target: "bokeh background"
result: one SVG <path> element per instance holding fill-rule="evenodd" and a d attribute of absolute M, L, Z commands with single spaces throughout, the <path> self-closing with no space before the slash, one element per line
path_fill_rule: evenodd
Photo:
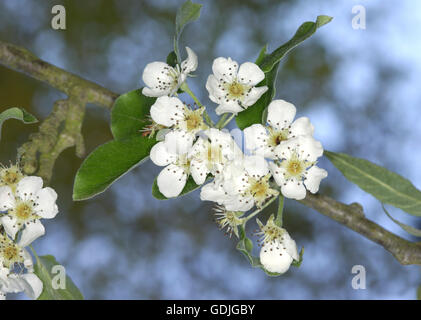
<path fill-rule="evenodd" d="M 103 194 L 85 202 L 72 202 L 73 179 L 82 160 L 76 157 L 73 149 L 62 153 L 56 164 L 52 185 L 59 193 L 59 215 L 53 221 L 45 221 L 47 233 L 34 244 L 38 254 L 54 254 L 88 299 L 414 299 L 421 281 L 419 267 L 401 265 L 384 249 L 314 211 L 292 201 L 286 201 L 285 225 L 299 246 L 305 246 L 304 262 L 300 268 L 292 268 L 284 277 L 268 278 L 260 269 L 253 269 L 235 248 L 236 241 L 227 237 L 214 225 L 210 204 L 200 202 L 198 191 L 179 199 L 161 202 L 151 196 L 151 184 L 160 169 L 149 162 L 127 174 Z M 199 57 L 198 77 L 190 80 L 190 85 L 208 106 L 214 106 L 208 99 L 204 85 L 214 57 L 229 56 L 239 62 L 254 61 L 261 47 L 268 42 L 270 51 L 290 38 L 301 23 L 322 14 L 333 16 L 334 20 L 289 54 L 282 62 L 277 81 L 277 97 L 293 102 L 297 107 L 299 116 L 308 115 L 316 128 L 315 135 L 328 150 L 345 152 L 368 159 L 410 178 L 417 187 L 421 188 L 420 154 L 421 118 L 420 114 L 421 94 L 419 86 L 421 69 L 421 3 L 414 1 L 325 1 L 233 0 L 229 1 L 204 1 L 201 20 L 186 28 L 181 41 L 195 50 Z M 0 0 L 0 39 L 25 47 L 47 61 L 120 93 L 140 87 L 142 70 L 149 61 L 163 60 L 171 49 L 176 9 L 183 1 L 79 0 L 68 1 Z M 0 66 L 0 111 L 12 106 L 24 107 L 42 120 L 48 115 L 55 100 L 64 98 L 62 93 L 30 78 Z M 329 178 L 322 183 L 321 191 L 347 203 L 357 201 L 363 205 L 368 217 L 401 236 L 416 241 L 402 231 L 384 215 L 379 202 L 345 180 L 325 158 L 319 164 L 329 171 Z M 89 105 L 83 129 L 88 151 L 111 139 L 108 111 Z M 4 127 L 0 150 L 0 161 L 6 163 L 16 158 L 16 150 L 38 126 L 9 121 Z M 63 4 L 67 11 L 67 31 L 55 31 L 50 26 L 53 4 Z M 353 290 L 351 286 L 353 265 L 363 265 L 366 269 L 367 286 L 365 290 Z M 366 30 L 354 30 L 351 23 L 353 6 L 360 4 L 366 8 Z M 421 221 L 391 207 L 390 212 L 401 221 L 420 227 Z M 270 206 L 262 216 L 267 216 L 276 209 Z"/>

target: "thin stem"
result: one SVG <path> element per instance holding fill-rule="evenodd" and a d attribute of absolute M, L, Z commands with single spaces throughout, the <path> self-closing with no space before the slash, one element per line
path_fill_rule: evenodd
<path fill-rule="evenodd" d="M 195 103 L 200 107 L 204 107 L 204 106 L 191 90 L 188 85 L 186 81 L 181 85 L 180 89 L 182 90 L 191 96 Z M 206 122 L 212 127 L 214 127 L 214 124 L 207 112 L 208 111 L 204 110 L 203 114 Z"/>
<path fill-rule="evenodd" d="M 245 218 L 244 222 L 246 222 L 248 221 L 259 213 L 267 207 L 273 202 L 276 200 L 277 196 L 274 196 L 268 201 L 260 208 L 256 210 L 248 216 Z"/>
<path fill-rule="evenodd" d="M 224 120 L 222 116 L 221 118 L 218 122 L 216 126 L 219 129 L 221 129 L 228 125 L 231 120 L 235 117 L 235 114 L 233 114 L 227 119 L 226 120 L 226 116 Z M 218 127 L 218 125 L 221 121 L 221 123 Z M 228 114 L 223 114 L 226 115 Z"/>
<path fill-rule="evenodd" d="M 276 218 L 275 222 L 277 226 L 282 227 L 283 222 L 283 218 L 284 200 L 284 196 L 280 195 L 279 196 L 278 205 L 278 209 Z"/>

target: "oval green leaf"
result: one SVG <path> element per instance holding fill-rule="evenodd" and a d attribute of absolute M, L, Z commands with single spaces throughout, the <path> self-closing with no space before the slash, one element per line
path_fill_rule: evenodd
<path fill-rule="evenodd" d="M 35 253 L 36 263 L 34 266 L 34 272 L 39 278 L 43 284 L 43 290 L 41 294 L 38 298 L 38 300 L 83 300 L 84 298 L 82 294 L 69 276 L 65 275 L 65 284 L 63 284 L 58 281 L 58 285 L 64 285 L 66 289 L 54 288 L 52 283 L 56 283 L 56 279 L 59 275 L 60 270 L 57 271 L 53 269 L 56 266 L 61 266 L 52 255 L 47 255 L 38 257 Z"/>
<path fill-rule="evenodd" d="M 325 151 L 325 155 L 333 164 L 338 169 L 339 169 L 346 178 L 357 185 L 362 189 L 375 197 L 383 203 L 389 204 L 405 211 L 410 214 L 417 216 L 421 216 L 421 192 L 408 180 L 401 176 L 367 160 L 350 156 L 346 154 Z"/>
<path fill-rule="evenodd" d="M 88 199 L 98 194 L 103 192 L 115 181 L 129 171 L 147 159 L 151 149 L 157 142 L 156 139 L 139 136 L 135 136 L 125 140 L 114 140 L 100 146 L 91 153 L 83 162 L 76 175 L 73 192 L 73 198 L 75 201 Z"/>
<path fill-rule="evenodd" d="M 147 97 L 142 94 L 142 89 L 137 89 L 121 95 L 116 100 L 112 109 L 111 116 L 111 130 L 113 135 L 116 140 L 123 140 L 140 134 L 140 132 L 146 125 L 150 123 L 149 117 L 150 108 L 156 100 L 156 98 Z"/>

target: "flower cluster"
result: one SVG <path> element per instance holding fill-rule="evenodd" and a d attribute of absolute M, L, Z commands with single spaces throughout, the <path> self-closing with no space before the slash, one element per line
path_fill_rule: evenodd
<path fill-rule="evenodd" d="M 58 212 L 58 209 L 56 204 L 57 194 L 52 188 L 48 187 L 43 188 L 43 182 L 40 177 L 32 176 L 25 176 L 21 171 L 18 165 L 11 165 L 10 167 L 0 167 L 0 299 L 5 299 L 6 293 L 15 293 L 23 291 L 32 299 L 36 299 L 41 293 L 44 285 L 34 273 L 32 258 L 26 248 L 35 240 L 45 234 L 45 229 L 40 219 L 50 219 L 55 217 Z"/>
<path fill-rule="evenodd" d="M 317 160 L 323 153 L 322 144 L 313 138 L 313 126 L 308 118 L 302 117 L 295 120 L 296 109 L 294 105 L 283 100 L 273 100 L 268 106 L 266 123 L 252 125 L 244 130 L 245 150 L 240 148 L 229 133 L 223 130 L 221 125 L 214 125 L 204 117 L 206 110 L 189 89 L 186 83 L 186 76 L 197 68 L 197 55 L 187 47 L 188 57 L 181 65 L 174 68 L 162 62 L 154 62 L 146 66 L 143 75 L 144 81 L 149 88 L 143 88 L 143 94 L 158 97 L 151 107 L 150 114 L 154 125 L 160 128 L 164 135 L 150 152 L 150 158 L 156 165 L 164 167 L 157 177 L 157 184 L 160 192 L 167 198 L 180 196 L 190 176 L 197 185 L 203 185 L 209 177 L 214 179 L 202 187 L 200 197 L 202 201 L 213 201 L 216 205 L 217 224 L 238 236 L 238 227 L 246 221 L 244 215 L 255 206 L 260 211 L 268 201 L 282 194 L 285 197 L 298 200 L 304 199 L 307 190 L 313 193 L 318 192 L 320 181 L 328 175 L 325 170 L 316 166 Z M 230 58 L 220 58 L 214 60 L 212 68 L 213 73 L 208 77 L 206 85 L 210 100 L 218 105 L 215 111 L 217 115 L 232 113 L 231 118 L 254 104 L 269 88 L 259 85 L 265 77 L 264 73 L 255 63 L 247 62 L 240 65 Z M 261 252 L 261 261 L 267 271 L 281 273 L 286 271 L 293 260 L 299 260 L 295 243 L 285 230 L 268 221 L 267 227 L 262 227 L 263 234 L 267 234 L 267 230 L 276 230 L 277 237 L 265 237 Z M 180 100 L 177 94 L 180 88 L 192 96 L 199 107 L 190 107 Z"/>

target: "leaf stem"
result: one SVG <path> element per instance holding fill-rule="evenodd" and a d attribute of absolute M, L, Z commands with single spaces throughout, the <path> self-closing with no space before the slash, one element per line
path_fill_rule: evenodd
<path fill-rule="evenodd" d="M 260 208 L 259 208 L 252 213 L 248 216 L 245 218 L 244 223 L 245 223 L 255 216 L 267 207 L 273 202 L 276 200 L 277 196 L 274 196 L 268 201 Z"/>
<path fill-rule="evenodd" d="M 277 226 L 282 227 L 283 222 L 283 218 L 284 200 L 285 200 L 284 196 L 280 194 L 279 196 L 278 205 L 278 209 L 276 218 L 275 222 Z"/>
<path fill-rule="evenodd" d="M 228 114 L 224 114 L 220 119 L 216 125 L 216 128 L 221 129 L 228 125 L 231 120 L 235 117 L 235 114 L 232 114 L 232 115 L 228 117 Z"/>

